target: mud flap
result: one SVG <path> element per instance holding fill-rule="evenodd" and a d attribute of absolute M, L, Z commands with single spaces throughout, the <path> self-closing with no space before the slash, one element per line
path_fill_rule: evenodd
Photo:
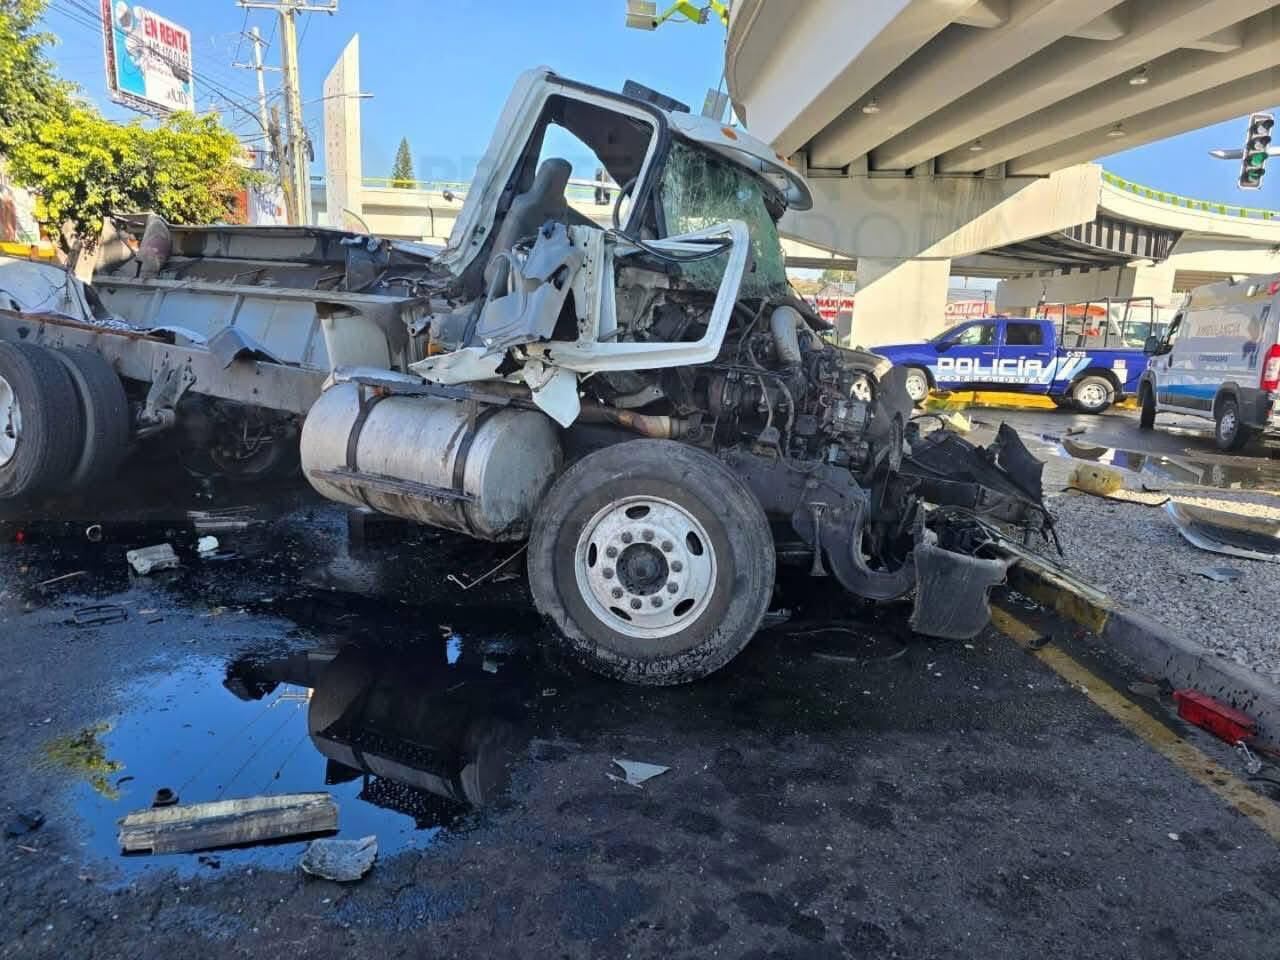
<path fill-rule="evenodd" d="M 1004 582 L 1009 564 L 1006 560 L 977 558 L 943 549 L 925 542 L 918 542 L 913 552 L 917 574 L 917 583 L 915 601 L 909 624 L 916 633 L 947 639 L 968 639 L 982 631 L 990 621 L 989 592 L 991 587 Z"/>

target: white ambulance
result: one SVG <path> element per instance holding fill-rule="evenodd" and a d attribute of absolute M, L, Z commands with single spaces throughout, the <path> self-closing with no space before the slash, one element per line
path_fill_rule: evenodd
<path fill-rule="evenodd" d="M 1280 274 L 1233 279 L 1195 289 L 1162 338 L 1149 338 L 1144 351 L 1151 357 L 1139 383 L 1140 427 L 1150 430 L 1158 413 L 1190 414 L 1214 420 L 1217 446 L 1223 450 L 1237 450 L 1263 432 L 1280 432 L 1280 307 Z"/>

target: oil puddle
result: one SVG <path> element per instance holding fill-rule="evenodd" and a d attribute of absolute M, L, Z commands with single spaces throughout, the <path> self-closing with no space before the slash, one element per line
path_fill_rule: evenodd
<path fill-rule="evenodd" d="M 1102 463 L 1137 473 L 1157 485 L 1180 484 L 1204 486 L 1222 489 L 1257 490 L 1280 490 L 1280 463 L 1267 459 L 1208 454 L 1197 451 L 1193 455 L 1181 456 L 1148 453 L 1094 444 L 1062 437 L 1056 444 L 1056 456 Z"/>
<path fill-rule="evenodd" d="M 92 859 L 105 859 L 126 876 L 148 871 L 175 870 L 182 875 L 239 865 L 292 870 L 305 847 L 305 840 L 171 855 L 122 855 L 117 840 L 117 821 L 128 813 L 150 807 L 158 791 L 168 788 L 183 803 L 313 791 L 329 792 L 339 806 L 339 838 L 378 837 L 379 856 L 428 847 L 446 832 L 460 830 L 502 799 L 513 765 L 526 754 L 540 693 L 519 649 L 509 641 L 474 641 L 451 634 L 437 643 L 395 648 L 354 645 L 317 648 L 279 655 L 250 654 L 231 661 L 192 657 L 177 671 L 138 682 L 125 697 L 130 706 L 118 717 L 47 745 L 45 759 L 73 773 L 73 809 L 86 827 L 85 849 Z"/>

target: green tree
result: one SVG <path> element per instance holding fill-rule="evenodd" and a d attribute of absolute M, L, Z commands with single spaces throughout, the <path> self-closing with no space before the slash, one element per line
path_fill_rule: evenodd
<path fill-rule="evenodd" d="M 51 118 L 65 115 L 69 109 L 72 85 L 58 79 L 44 49 L 54 41 L 53 35 L 37 31 L 36 26 L 49 0 L 0 0 L 0 157 L 8 156 L 16 145 L 31 138 L 39 124 Z"/>
<path fill-rule="evenodd" d="M 73 107 L 66 116 L 47 119 L 37 125 L 34 137 L 17 145 L 10 156 L 13 179 L 37 191 L 36 217 L 54 233 L 64 221 L 74 222 L 77 233 L 88 239 L 96 238 L 103 218 L 111 213 L 153 211 L 171 222 L 196 223 L 234 219 L 236 196 L 254 175 L 239 162 L 243 148 L 235 136 L 221 127 L 216 115 L 175 114 L 151 130 L 143 127 L 139 119 L 127 124 L 110 123 L 89 108 Z"/>
<path fill-rule="evenodd" d="M 825 282 L 841 283 L 842 282 L 852 282 L 856 276 L 855 272 L 844 270 L 827 268 L 823 270 L 821 274 L 820 279 Z"/>
<path fill-rule="evenodd" d="M 415 179 L 409 143 L 406 138 L 402 137 L 396 155 L 391 176 L 392 186 L 398 188 L 411 188 Z"/>

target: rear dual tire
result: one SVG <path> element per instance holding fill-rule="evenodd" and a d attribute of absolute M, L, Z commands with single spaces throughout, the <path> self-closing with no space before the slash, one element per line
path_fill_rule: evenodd
<path fill-rule="evenodd" d="M 616 444 L 586 456 L 557 479 L 539 507 L 529 544 L 528 574 L 535 605 L 558 628 L 571 655 L 592 671 L 637 684 L 672 685 L 704 677 L 728 663 L 756 633 L 771 599 L 775 576 L 775 553 L 769 524 L 757 500 L 736 474 L 710 454 L 678 442 L 643 439 Z"/>
<path fill-rule="evenodd" d="M 88 351 L 74 348 L 62 351 L 22 342 L 0 342 L 0 500 L 90 490 L 113 475 L 125 453 L 129 429 L 128 406 L 121 383 L 104 359 Z"/>

